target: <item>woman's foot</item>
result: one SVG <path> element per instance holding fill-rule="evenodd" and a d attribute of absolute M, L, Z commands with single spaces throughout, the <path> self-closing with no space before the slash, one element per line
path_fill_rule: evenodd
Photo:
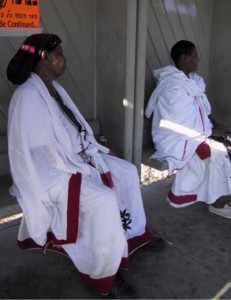
<path fill-rule="evenodd" d="M 218 199 L 216 202 L 210 205 L 209 206 L 208 208 L 209 212 L 213 213 L 226 218 L 231 218 L 231 203 L 226 203 L 228 202 L 223 199 Z"/>
<path fill-rule="evenodd" d="M 115 299 L 134 299 L 136 295 L 136 289 L 130 284 L 125 281 L 122 276 L 120 272 L 117 273 L 117 274 L 114 282 L 110 293 L 108 296 Z"/>
<path fill-rule="evenodd" d="M 165 248 L 166 244 L 165 240 L 159 237 L 154 236 L 150 242 L 146 244 L 142 247 L 141 248 L 141 249 L 155 252 L 158 252 Z"/>
<path fill-rule="evenodd" d="M 227 202 L 226 200 L 225 202 L 225 199 L 221 197 L 222 198 L 217 199 L 212 205 L 211 203 L 212 206 L 218 209 L 224 208 L 224 207 Z"/>

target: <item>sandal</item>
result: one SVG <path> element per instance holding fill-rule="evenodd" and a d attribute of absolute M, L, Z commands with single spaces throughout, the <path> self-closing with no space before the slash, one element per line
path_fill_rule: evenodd
<path fill-rule="evenodd" d="M 165 240 L 159 237 L 153 237 L 151 241 L 143 246 L 142 248 L 141 246 L 141 249 L 155 252 L 158 252 L 165 248 L 166 244 Z"/>
<path fill-rule="evenodd" d="M 131 285 L 125 281 L 120 273 L 118 272 L 116 276 L 115 280 L 112 286 L 111 292 L 109 294 L 110 297 L 116 299 L 134 299 L 136 295 L 136 289 Z"/>

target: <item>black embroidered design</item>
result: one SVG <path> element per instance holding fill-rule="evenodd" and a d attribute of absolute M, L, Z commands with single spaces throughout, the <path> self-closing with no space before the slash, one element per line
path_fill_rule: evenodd
<path fill-rule="evenodd" d="M 130 219 L 130 215 L 126 210 L 126 208 L 124 211 L 120 211 L 121 219 L 123 227 L 123 228 L 126 232 L 129 228 L 130 229 L 132 228 L 129 226 L 132 222 L 131 217 Z"/>

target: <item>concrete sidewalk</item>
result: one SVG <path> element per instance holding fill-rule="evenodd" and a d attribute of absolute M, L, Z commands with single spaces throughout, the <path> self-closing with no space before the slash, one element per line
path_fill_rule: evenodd
<path fill-rule="evenodd" d="M 142 250 L 138 251 L 131 256 L 129 271 L 124 272 L 125 278 L 136 286 L 138 291 L 137 299 L 231 299 L 231 221 L 208 212 L 205 204 L 197 204 L 187 208 L 177 209 L 170 207 L 166 201 L 165 196 L 172 183 L 172 179 L 165 179 L 141 188 L 148 222 L 151 229 L 167 241 L 167 248 L 158 254 Z M 17 235 L 20 219 L 0 225 L 0 299 L 100 299 L 100 297 L 94 294 L 86 288 L 72 262 L 64 256 L 50 252 L 44 253 L 40 250 L 30 250 L 25 251 L 18 248 L 16 244 Z M 14 198 L 7 199 L 7 193 L 4 201 L 8 201 L 8 213 L 11 205 L 15 213 L 20 212 L 20 208 L 18 207 Z M 7 182 L 3 188 L 7 189 Z M 4 210 L 1 206 L 1 215 Z"/>

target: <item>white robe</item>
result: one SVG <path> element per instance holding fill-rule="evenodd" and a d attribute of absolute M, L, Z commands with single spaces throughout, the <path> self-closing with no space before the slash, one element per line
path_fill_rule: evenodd
<path fill-rule="evenodd" d="M 67 254 L 90 285 L 99 293 L 108 293 L 117 271 L 122 262 L 128 267 L 127 259 L 129 254 L 151 240 L 151 235 L 146 226 L 146 220 L 140 191 L 138 174 L 135 166 L 119 158 L 109 155 L 109 149 L 97 143 L 91 129 L 66 92 L 57 82 L 52 82 L 64 102 L 73 112 L 86 131 L 86 137 L 82 136 L 63 114 L 42 81 L 36 74 L 32 73 L 31 77 L 22 85 L 17 88 L 12 97 L 9 108 L 8 135 L 8 141 L 10 165 L 13 182 L 12 192 L 17 198 L 23 212 L 23 216 L 18 235 L 18 243 L 23 249 L 37 247 L 45 249 L 51 247 Z M 102 181 L 102 175 L 111 175 L 113 187 L 106 186 Z M 83 149 L 90 159 L 90 164 L 85 162 L 81 155 Z M 79 208 L 77 204 L 79 200 Z"/>
<path fill-rule="evenodd" d="M 156 150 L 151 158 L 166 159 L 169 165 L 169 176 L 177 169 L 176 177 L 172 188 L 168 196 L 171 205 L 177 207 L 189 205 L 198 201 L 202 201 L 209 204 L 215 202 L 220 196 L 231 194 L 230 171 L 231 173 L 230 162 L 225 147 L 220 143 L 208 139 L 212 131 L 212 125 L 208 116 L 211 112 L 211 108 L 209 103 L 205 94 L 205 84 L 202 78 L 194 73 L 190 74 L 189 78 L 181 71 L 172 66 L 168 66 L 154 71 L 154 75 L 158 81 L 157 86 L 150 98 L 144 114 L 149 118 L 153 113 L 152 126 L 152 134 L 153 140 Z M 199 145 L 205 141 L 209 146 L 212 155 L 203 160 L 195 153 Z"/>

